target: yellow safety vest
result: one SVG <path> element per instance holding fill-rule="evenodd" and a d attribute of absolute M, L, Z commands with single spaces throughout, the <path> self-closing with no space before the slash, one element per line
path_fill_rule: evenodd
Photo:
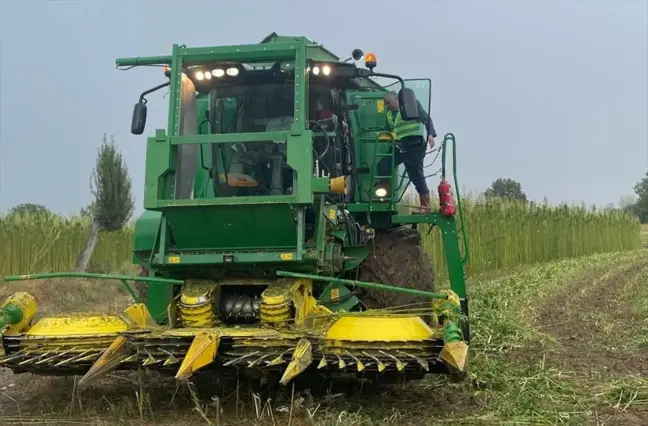
<path fill-rule="evenodd" d="M 405 121 L 402 119 L 400 111 L 392 112 L 394 111 L 388 111 L 387 116 L 387 120 L 392 132 L 393 138 L 397 141 L 409 136 L 424 136 L 423 127 L 421 123 L 417 120 Z"/>

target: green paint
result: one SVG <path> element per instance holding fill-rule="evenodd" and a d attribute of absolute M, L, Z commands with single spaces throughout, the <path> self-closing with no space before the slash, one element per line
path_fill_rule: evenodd
<path fill-rule="evenodd" d="M 297 245 L 297 231 L 291 206 L 287 204 L 265 204 L 252 206 L 243 205 L 172 208 L 165 213 L 169 228 L 173 233 L 175 244 L 174 249 L 178 251 L 184 250 L 189 251 L 209 250 L 215 252 L 241 250 L 264 251 L 269 248 L 290 251 L 294 251 Z"/>
<path fill-rule="evenodd" d="M 16 281 L 63 278 L 82 278 L 127 281 L 142 281 L 154 284 L 183 284 L 182 280 L 167 279 L 155 277 L 143 277 L 132 275 L 104 274 L 79 272 L 58 272 L 56 273 L 29 274 L 23 275 L 5 276 L 2 280 L 7 282 Z"/>
<path fill-rule="evenodd" d="M 408 294 L 421 296 L 432 299 L 446 299 L 448 298 L 446 294 L 429 292 L 425 291 L 399 287 L 375 283 L 343 279 L 338 278 L 299 273 L 295 273 L 286 271 L 277 271 L 277 275 L 281 277 L 285 277 L 309 279 L 316 281 L 320 281 L 343 284 L 353 286 L 363 287 Z"/>
<path fill-rule="evenodd" d="M 345 284 L 333 282 L 328 284 L 322 291 L 321 295 L 318 299 L 318 303 L 323 305 L 330 310 L 334 312 L 344 311 L 349 312 L 361 303 L 359 299 L 349 291 Z M 336 295 L 336 299 L 332 299 L 333 294 Z"/>
<path fill-rule="evenodd" d="M 135 223 L 134 231 L 133 252 L 133 263 L 143 265 L 148 268 L 150 266 L 145 259 L 149 258 L 155 244 L 161 220 L 161 213 L 154 211 L 144 211 L 140 216 Z"/>
<path fill-rule="evenodd" d="M 324 178 L 314 177 L 313 180 L 313 191 L 317 193 L 328 193 L 330 192 L 329 185 L 329 180 L 328 178 Z"/>
<path fill-rule="evenodd" d="M 445 321 L 444 326 L 444 330 L 443 339 L 445 344 L 450 343 L 462 341 L 462 335 L 460 330 L 456 324 L 452 321 Z"/>
<path fill-rule="evenodd" d="M 369 254 L 369 247 L 363 246 L 356 246 L 354 247 L 346 247 L 344 250 L 345 257 L 344 268 L 345 271 L 351 271 L 356 270 Z"/>
<path fill-rule="evenodd" d="M 16 324 L 20 322 L 23 317 L 23 313 L 21 308 L 13 303 L 9 303 L 0 310 L 0 331 L 9 325 Z"/>
<path fill-rule="evenodd" d="M 146 305 L 151 317 L 159 324 L 164 324 L 168 322 L 167 309 L 174 295 L 174 286 L 168 285 L 164 286 L 160 285 L 148 286 L 147 290 Z M 149 270 L 149 274 L 153 274 L 153 272 Z"/>
<path fill-rule="evenodd" d="M 394 224 L 432 224 L 438 226 L 441 232 L 444 246 L 445 257 L 448 267 L 448 271 L 451 288 L 461 299 L 467 297 L 467 291 L 463 266 L 457 233 L 457 226 L 454 217 L 447 217 L 442 215 L 438 212 L 432 212 L 428 214 L 406 215 L 398 215 L 393 217 Z"/>
<path fill-rule="evenodd" d="M 366 286 L 436 298 L 446 296 L 427 292 L 348 280 L 330 280 L 357 269 L 369 253 L 369 247 L 352 240 L 362 231 L 359 225 L 376 229 L 414 223 L 433 224 L 441 229 L 452 289 L 465 301 L 467 296 L 463 265 L 468 256 L 460 198 L 458 206 L 463 244 L 463 259 L 455 217 L 442 217 L 437 211 L 427 215 L 402 216 L 398 214 L 397 202 L 401 199 L 409 183 L 402 163 L 389 174 L 393 195 L 383 200 L 375 198 L 374 188 L 378 178 L 376 167 L 381 158 L 393 161 L 392 143 L 377 139 L 381 133 L 389 130 L 382 98 L 387 90 L 398 89 L 400 83 L 383 88 L 366 76 L 357 78 L 335 77 L 336 70 L 343 72 L 353 66 L 306 37 L 280 36 L 274 33 L 258 44 L 227 46 L 190 47 L 174 45 L 169 56 L 117 59 L 119 66 L 164 64 L 170 66 L 167 129 L 156 129 L 146 140 L 144 204 L 145 212 L 137 221 L 134 240 L 135 262 L 146 266 L 152 276 L 186 278 L 206 274 L 223 277 L 233 273 L 257 276 L 279 273 L 318 279 L 319 291 L 327 285 L 345 294 L 346 285 Z M 341 130 L 335 132 L 307 124 L 310 105 L 318 87 L 326 94 L 335 88 L 334 113 L 348 122 L 349 145 L 340 144 L 333 150 L 338 157 L 326 164 L 319 162 L 317 167 L 327 175 L 316 175 L 314 141 L 337 137 Z M 329 179 L 336 176 L 335 161 L 345 165 L 347 146 L 354 159 L 352 186 L 346 198 L 329 193 Z M 148 291 L 147 306 L 158 322 L 166 322 L 166 309 L 174 294 L 174 285 L 154 285 Z M 195 85 L 196 132 L 190 132 L 184 116 L 194 101 L 182 93 L 182 73 Z M 197 80 L 196 70 L 207 71 L 245 63 L 234 81 L 226 76 Z M 422 105 L 430 107 L 430 80 L 406 80 L 405 85 L 413 89 Z M 229 187 L 225 178 L 238 170 L 259 183 L 259 188 Z M 275 154 L 286 149 L 282 171 L 283 186 L 272 180 Z M 333 73 L 330 77 L 315 76 L 311 69 L 329 60 Z M 268 67 L 282 66 L 285 80 L 272 83 Z M 274 114 L 288 116 L 287 126 L 265 127 Z M 454 135 L 448 134 L 442 143 L 443 177 L 445 173 L 446 144 L 452 142 L 455 156 Z M 177 191 L 189 184 L 194 193 L 180 195 Z M 180 179 L 180 170 L 189 170 L 185 181 Z M 183 156 L 187 149 L 196 149 L 195 155 Z M 246 101 L 254 98 L 254 106 Z"/>
<path fill-rule="evenodd" d="M 456 152 L 456 141 L 453 133 L 448 133 L 444 138 L 442 145 L 442 178 L 446 178 L 446 160 L 447 144 L 450 140 L 452 142 L 453 156 L 454 187 L 456 192 L 457 204 L 457 210 L 459 214 L 461 227 L 462 239 L 464 247 L 464 256 L 461 263 L 466 264 L 469 258 L 468 239 L 465 230 L 461 197 L 459 195 L 459 188 L 457 174 L 457 168 L 456 161 L 457 157 Z"/>

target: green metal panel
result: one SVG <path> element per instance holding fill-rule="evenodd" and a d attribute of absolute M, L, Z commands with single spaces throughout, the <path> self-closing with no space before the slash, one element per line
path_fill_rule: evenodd
<path fill-rule="evenodd" d="M 350 104 L 358 105 L 358 109 L 350 113 L 349 118 L 355 142 L 357 168 L 363 171 L 358 177 L 354 202 L 369 203 L 374 183 L 373 177 L 378 174 L 375 166 L 380 158 L 388 157 L 376 157 L 377 153 L 388 153 L 391 147 L 391 141 L 378 141 L 378 134 L 389 129 L 386 117 L 386 109 L 383 102 L 384 92 L 348 91 L 346 101 Z M 401 179 L 397 179 L 392 185 L 395 190 L 395 200 L 399 199 L 404 191 L 405 186 L 398 187 Z M 396 176 L 401 176 L 406 172 L 402 163 L 396 170 Z M 374 201 L 373 205 L 382 203 Z"/>
<path fill-rule="evenodd" d="M 295 248 L 297 244 L 297 232 L 291 207 L 287 204 L 263 204 L 254 206 L 242 205 L 221 206 L 204 208 L 198 207 L 185 207 L 165 211 L 167 222 L 175 243 L 175 249 L 180 250 L 228 250 L 239 249 L 243 250 L 277 248 Z"/>
<path fill-rule="evenodd" d="M 307 46 L 307 58 L 317 61 L 325 61 L 336 62 L 340 60 L 340 58 L 322 46 L 307 38 L 308 45 Z M 303 38 L 302 37 L 294 36 L 279 36 L 275 31 L 259 42 L 263 44 L 268 43 L 285 43 L 296 42 Z"/>
<path fill-rule="evenodd" d="M 198 273 L 228 273 L 234 271 L 258 275 L 278 268 L 289 273 L 301 272 L 319 277 L 351 270 L 367 255 L 367 247 L 354 247 L 346 245 L 348 229 L 341 227 L 338 218 L 329 216 L 329 201 L 318 194 L 327 191 L 327 180 L 313 177 L 313 133 L 306 128 L 309 75 L 306 69 L 308 60 L 339 62 L 340 58 L 305 37 L 279 36 L 274 32 L 259 44 L 194 48 L 174 45 L 170 56 L 122 59 L 116 62 L 121 65 L 167 64 L 171 66 L 168 126 L 147 139 L 144 206 L 147 210 L 136 223 L 134 248 L 153 255 L 155 267 L 150 273 L 168 276 L 191 276 Z M 189 66 L 211 64 L 216 61 L 274 62 L 279 61 L 291 63 L 295 76 L 292 86 L 294 97 L 292 112 L 293 124 L 284 131 L 253 132 L 246 130 L 210 129 L 204 120 L 213 98 L 225 99 L 227 114 L 237 116 L 239 97 L 221 98 L 206 90 L 191 91 Z M 398 217 L 391 203 L 372 200 L 376 154 L 387 153 L 390 143 L 378 141 L 378 134 L 388 129 L 382 99 L 385 89 L 367 77 L 356 79 L 364 89 L 343 93 L 347 102 L 360 107 L 348 115 L 357 166 L 360 170 L 354 199 L 346 208 L 357 219 L 366 219 L 370 212 L 370 225 L 375 228 L 411 223 L 433 223 L 441 228 L 452 287 L 466 304 L 467 296 L 455 220 L 437 214 Z M 253 141 L 269 144 L 278 140 L 286 143 L 287 163 L 296 173 L 292 194 L 276 195 L 255 195 L 225 196 L 211 181 L 220 177 L 210 169 L 223 170 L 233 143 L 249 143 Z M 158 321 L 164 322 L 166 307 L 173 295 L 173 285 L 153 285 L 149 288 L 147 305 Z M 176 197 L 179 165 L 188 157 L 181 152 L 196 148 L 191 196 Z M 188 133 L 181 128 L 182 118 L 195 107 L 197 131 Z M 429 94 L 429 84 L 424 82 L 416 91 Z M 399 199 L 405 186 L 396 191 L 394 199 Z M 339 279 L 335 285 L 343 286 L 351 283 Z M 404 165 L 395 172 L 397 176 L 404 174 Z M 398 188 L 400 179 L 396 179 L 391 188 Z M 180 95 L 189 93 L 190 103 Z M 338 250 L 342 245 L 349 251 L 342 253 Z"/>
<path fill-rule="evenodd" d="M 294 123 L 289 132 L 283 132 L 281 136 L 274 132 L 258 133 L 249 137 L 257 141 L 285 140 L 287 145 L 287 163 L 296 173 L 295 193 L 291 196 L 279 196 L 270 199 L 274 201 L 307 204 L 312 202 L 312 187 L 311 183 L 312 171 L 312 155 L 311 132 L 306 130 L 306 101 L 306 40 L 302 38 L 293 43 L 279 43 L 264 45 L 250 45 L 201 48 L 184 48 L 174 45 L 172 60 L 171 76 L 168 137 L 164 137 L 160 130 L 154 141 L 150 139 L 147 148 L 146 187 L 145 192 L 145 209 L 157 209 L 173 205 L 178 206 L 187 201 L 186 205 L 196 205 L 196 200 L 176 200 L 172 203 L 158 201 L 172 198 L 176 169 L 176 159 L 174 146 L 191 142 L 191 136 L 180 137 L 181 101 L 181 84 L 191 84 L 181 72 L 181 67 L 189 63 L 207 63 L 214 60 L 235 60 L 294 59 Z M 249 135 L 235 134 L 221 134 L 211 141 L 202 139 L 199 143 L 231 143 L 240 141 Z M 268 201 L 263 199 L 243 199 L 231 200 L 228 196 L 209 200 L 209 204 L 259 203 Z"/>
<path fill-rule="evenodd" d="M 161 218 L 161 213 L 154 211 L 144 211 L 137 220 L 135 224 L 133 251 L 136 253 L 149 251 L 153 249 L 160 224 Z"/>

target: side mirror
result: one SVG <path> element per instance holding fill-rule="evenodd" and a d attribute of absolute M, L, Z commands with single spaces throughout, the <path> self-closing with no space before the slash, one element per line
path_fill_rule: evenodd
<path fill-rule="evenodd" d="M 131 124 L 131 133 L 136 135 L 140 135 L 144 132 L 146 122 L 147 114 L 147 108 L 146 104 L 140 101 L 134 105 Z"/>
<path fill-rule="evenodd" d="M 419 118 L 418 107 L 415 94 L 413 90 L 409 88 L 403 88 L 398 92 L 399 103 L 399 107 L 402 119 L 406 121 L 415 120 Z"/>

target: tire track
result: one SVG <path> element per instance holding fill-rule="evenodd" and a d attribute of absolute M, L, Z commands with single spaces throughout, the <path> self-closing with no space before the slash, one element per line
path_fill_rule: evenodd
<path fill-rule="evenodd" d="M 587 372 L 590 376 L 596 372 L 620 374 L 648 374 L 648 353 L 639 351 L 626 351 L 618 348 L 624 338 L 632 334 L 632 328 L 625 325 L 638 322 L 634 311 L 630 309 L 627 288 L 648 275 L 648 258 L 644 257 L 629 264 L 618 265 L 601 276 L 597 270 L 569 283 L 562 292 L 551 297 L 538 309 L 536 326 L 554 339 L 558 346 L 550 352 L 550 362 L 574 372 Z"/>

